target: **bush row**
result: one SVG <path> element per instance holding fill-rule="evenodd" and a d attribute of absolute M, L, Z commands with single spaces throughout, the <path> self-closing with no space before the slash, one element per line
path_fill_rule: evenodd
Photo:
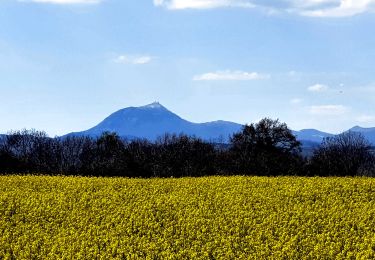
<path fill-rule="evenodd" d="M 39 173 L 51 175 L 115 176 L 134 177 L 172 177 L 220 175 L 251 175 L 266 176 L 289 175 L 312 176 L 375 176 L 375 158 L 370 145 L 360 133 L 347 132 L 337 136 L 325 139 L 310 158 L 304 158 L 301 153 L 301 144 L 292 133 L 285 123 L 281 123 L 277 120 L 265 118 L 257 123 L 244 126 L 242 130 L 231 137 L 229 144 L 209 143 L 193 136 L 165 134 L 152 142 L 145 140 L 127 140 L 122 138 L 115 133 L 105 132 L 98 139 L 85 136 L 72 136 L 56 138 L 49 138 L 45 132 L 31 130 L 13 131 L 1 138 L 0 147 L 0 173 L 4 174 L 13 173 Z"/>

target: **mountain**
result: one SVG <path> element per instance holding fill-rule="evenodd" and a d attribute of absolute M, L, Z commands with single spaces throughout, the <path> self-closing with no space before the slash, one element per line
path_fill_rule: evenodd
<path fill-rule="evenodd" d="M 371 128 L 363 128 L 359 126 L 352 127 L 354 128 L 349 129 L 349 131 L 358 132 L 362 134 L 368 141 L 374 145 L 375 145 L 375 127 Z"/>
<path fill-rule="evenodd" d="M 313 148 L 320 145 L 324 138 L 335 136 L 332 134 L 327 133 L 314 129 L 302 129 L 304 130 L 297 131 L 293 131 L 293 133 L 302 144 L 302 146 L 308 147 L 312 147 Z"/>
<path fill-rule="evenodd" d="M 311 147 L 313 148 L 320 144 L 324 138 L 328 137 L 332 137 L 336 135 L 324 132 L 323 132 L 313 129 L 306 129 L 298 131 L 293 131 L 293 134 L 297 136 L 297 139 L 301 141 L 304 147 Z M 375 127 L 371 128 L 365 128 L 358 126 L 356 126 L 346 131 L 345 132 L 349 131 L 361 133 L 374 147 L 375 145 Z"/>
<path fill-rule="evenodd" d="M 323 139 L 327 137 L 331 137 L 334 135 L 328 133 L 313 129 L 302 129 L 304 130 L 297 131 L 293 131 L 293 133 L 297 138 L 299 140 L 304 140 L 309 141 L 314 143 L 318 143 L 320 144 Z"/>
<path fill-rule="evenodd" d="M 207 140 L 228 142 L 228 137 L 235 132 L 237 132 L 241 129 L 242 125 L 231 122 L 223 121 L 217 121 L 205 123 L 193 123 L 186 120 L 173 113 L 157 102 L 145 106 L 137 107 L 130 107 L 122 109 L 112 114 L 106 118 L 100 123 L 92 128 L 82 132 L 71 133 L 67 135 L 84 135 L 96 137 L 105 131 L 115 132 L 121 136 L 132 138 L 145 138 L 150 140 L 154 140 L 159 136 L 165 133 L 183 133 L 189 135 L 193 135 Z"/>
<path fill-rule="evenodd" d="M 180 117 L 157 102 L 148 105 L 139 107 L 130 107 L 119 110 L 106 118 L 96 126 L 84 131 L 71 133 L 65 136 L 80 136 L 85 135 L 95 137 L 100 136 L 104 131 L 114 132 L 123 137 L 131 139 L 140 138 L 144 138 L 152 141 L 158 137 L 166 133 L 171 133 L 193 135 L 209 141 L 220 143 L 228 142 L 230 136 L 234 133 L 240 131 L 243 125 L 227 121 L 216 121 L 204 123 L 196 123 L 190 122 Z M 293 131 L 293 133 L 302 144 L 304 148 L 312 150 L 320 144 L 324 138 L 335 136 L 332 134 L 312 129 L 304 129 L 299 131 Z M 350 131 L 360 132 L 373 144 L 375 144 L 375 128 L 362 128 L 357 126 L 350 129 Z"/>
<path fill-rule="evenodd" d="M 4 144 L 6 135 L 0 134 L 0 145 L 3 145 Z"/>

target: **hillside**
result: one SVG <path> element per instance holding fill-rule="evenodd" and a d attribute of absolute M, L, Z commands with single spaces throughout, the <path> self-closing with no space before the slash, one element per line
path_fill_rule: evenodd
<path fill-rule="evenodd" d="M 193 135 L 207 140 L 218 141 L 222 140 L 227 141 L 229 136 L 241 129 L 242 125 L 231 122 L 223 121 L 216 121 L 204 123 L 193 123 L 186 120 L 173 113 L 159 103 L 157 102 L 145 106 L 125 108 L 115 112 L 106 118 L 97 125 L 85 131 L 68 134 L 71 135 L 86 135 L 95 137 L 106 131 L 115 132 L 121 136 L 132 138 L 143 138 L 153 140 L 166 133 L 183 133 L 189 135 Z"/>
<path fill-rule="evenodd" d="M 153 141 L 158 137 L 166 133 L 182 134 L 192 135 L 208 141 L 212 141 L 216 143 L 227 143 L 231 135 L 241 130 L 244 125 L 228 121 L 221 120 L 203 123 L 194 123 L 184 119 L 169 110 L 158 102 L 155 102 L 144 106 L 136 107 L 128 107 L 114 112 L 97 125 L 87 130 L 67 134 L 66 136 L 87 136 L 96 137 L 107 131 L 114 132 L 123 137 L 130 139 L 134 139 L 139 138 Z M 301 142 L 305 150 L 311 151 L 322 142 L 323 138 L 335 136 L 333 134 L 313 129 L 304 129 L 293 132 Z M 348 130 L 362 133 L 371 143 L 375 145 L 375 128 L 364 128 L 357 126 Z"/>

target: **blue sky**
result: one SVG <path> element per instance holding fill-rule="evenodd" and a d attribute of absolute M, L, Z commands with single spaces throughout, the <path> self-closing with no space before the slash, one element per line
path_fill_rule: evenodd
<path fill-rule="evenodd" d="M 368 127 L 375 125 L 375 0 L 188 0 L 22 0 L 0 0 L 0 132 L 4 133 L 11 129 L 32 128 L 44 130 L 52 136 L 90 128 L 114 111 L 125 107 L 143 105 L 157 101 L 184 118 L 194 122 L 212 121 L 220 119 L 244 123 L 255 122 L 266 116 L 280 119 L 294 129 L 313 128 L 336 133 L 357 125 Z"/>

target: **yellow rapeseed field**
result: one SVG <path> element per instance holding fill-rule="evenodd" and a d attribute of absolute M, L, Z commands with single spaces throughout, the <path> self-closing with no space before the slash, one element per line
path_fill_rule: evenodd
<path fill-rule="evenodd" d="M 31 176 L 0 176 L 0 259 L 318 259 L 375 259 L 375 179 L 363 178 L 311 178 L 289 177 L 266 178 L 258 177 L 218 177 L 171 179 L 146 179 L 59 177 Z"/>

